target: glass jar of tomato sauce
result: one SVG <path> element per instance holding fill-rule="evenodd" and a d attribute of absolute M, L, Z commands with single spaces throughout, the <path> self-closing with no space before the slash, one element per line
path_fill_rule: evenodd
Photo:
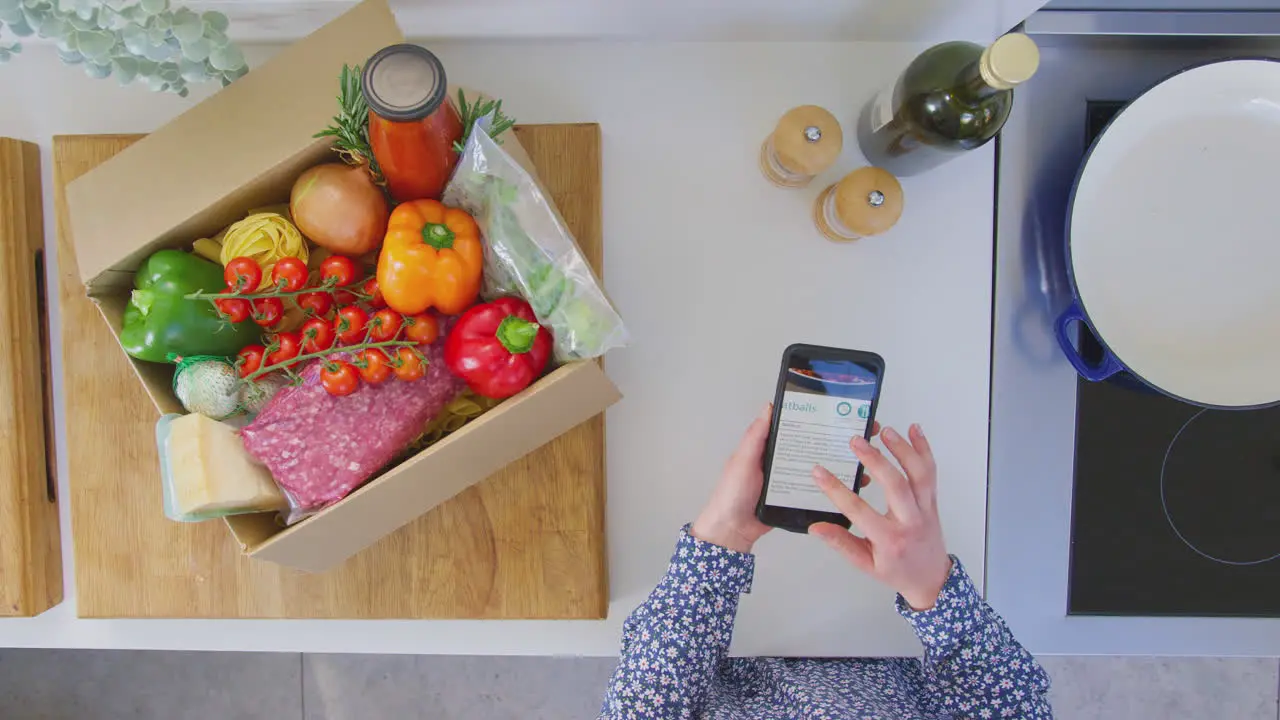
<path fill-rule="evenodd" d="M 397 202 L 439 198 L 457 160 L 453 145 L 463 134 L 462 121 L 458 111 L 449 99 L 447 81 L 443 65 L 433 53 L 417 45 L 399 44 L 384 48 L 369 59 L 362 73 L 362 90 L 369 109 L 369 141 L 374 156 L 385 178 L 391 195 Z"/>

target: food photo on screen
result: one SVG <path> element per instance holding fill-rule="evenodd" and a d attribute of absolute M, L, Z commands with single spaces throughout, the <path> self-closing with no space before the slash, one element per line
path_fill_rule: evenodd
<path fill-rule="evenodd" d="M 785 389 L 790 392 L 845 397 L 869 401 L 873 399 L 877 382 L 875 372 L 852 361 L 842 360 L 797 359 L 796 364 L 788 369 L 788 375 Z"/>

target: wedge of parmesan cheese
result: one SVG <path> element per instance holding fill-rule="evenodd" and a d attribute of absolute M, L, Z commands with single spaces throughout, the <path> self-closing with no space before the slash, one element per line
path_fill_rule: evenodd
<path fill-rule="evenodd" d="M 287 501 L 266 468 L 255 463 L 244 447 L 238 432 L 233 427 L 193 412 L 172 421 L 168 441 L 168 460 L 172 484 L 172 502 L 174 511 L 185 518 L 197 519 L 239 513 L 277 511 L 287 508 Z"/>

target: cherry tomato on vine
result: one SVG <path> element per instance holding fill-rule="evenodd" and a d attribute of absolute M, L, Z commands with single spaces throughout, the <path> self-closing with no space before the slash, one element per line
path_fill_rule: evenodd
<path fill-rule="evenodd" d="M 368 317 L 367 313 L 357 305 L 349 305 L 338 310 L 334 320 L 334 332 L 339 342 L 343 344 L 352 344 L 364 342 Z"/>
<path fill-rule="evenodd" d="M 242 348 L 237 355 L 236 363 L 239 375 L 242 378 L 246 377 L 261 368 L 264 357 L 265 349 L 262 345 L 253 344 Z"/>
<path fill-rule="evenodd" d="M 361 292 L 368 297 L 367 301 L 372 308 L 379 309 L 387 307 L 387 304 L 377 283 L 376 277 L 371 277 L 362 285 Z"/>
<path fill-rule="evenodd" d="M 309 270 L 306 263 L 296 257 L 283 257 L 275 264 L 271 276 L 272 284 L 278 292 L 295 292 L 305 287 L 309 276 Z"/>
<path fill-rule="evenodd" d="M 234 258 L 228 262 L 224 269 L 224 280 L 228 289 L 232 292 L 241 294 L 254 292 L 259 288 L 263 275 L 261 266 L 252 258 L 243 256 Z"/>
<path fill-rule="evenodd" d="M 222 315 L 228 320 L 233 323 L 239 323 L 243 322 L 249 318 L 251 313 L 251 306 L 248 300 L 241 298 L 223 298 L 215 301 L 215 304 Z"/>
<path fill-rule="evenodd" d="M 397 378 L 403 381 L 413 381 L 425 376 L 425 367 L 423 359 L 419 353 L 408 347 L 400 347 L 397 352 L 397 361 L 394 365 L 394 372 Z"/>
<path fill-rule="evenodd" d="M 298 295 L 295 300 L 298 306 L 308 314 L 318 317 L 322 317 L 328 314 L 333 306 L 333 298 L 329 293 L 323 292 L 310 292 Z"/>
<path fill-rule="evenodd" d="M 300 330 L 303 352 L 308 354 L 322 352 L 333 347 L 335 340 L 335 334 L 332 324 L 324 318 L 312 317 L 303 324 Z"/>
<path fill-rule="evenodd" d="M 339 307 L 356 304 L 359 299 L 353 292 L 345 290 L 338 290 L 333 295 L 334 303 Z"/>
<path fill-rule="evenodd" d="M 322 262 L 320 268 L 321 277 L 323 281 L 332 281 L 335 286 L 340 287 L 349 285 L 357 278 L 357 270 L 355 264 L 350 258 L 339 255 L 332 255 Z"/>
<path fill-rule="evenodd" d="M 283 332 L 275 335 L 271 341 L 271 345 L 277 347 L 266 355 L 266 365 L 287 365 L 301 353 L 301 338 L 297 332 Z"/>
<path fill-rule="evenodd" d="M 375 342 L 384 342 L 394 340 L 401 330 L 403 323 L 403 315 L 391 309 L 382 309 L 373 314 L 368 324 L 368 328 L 370 339 Z"/>
<path fill-rule="evenodd" d="M 439 338 L 439 327 L 436 318 L 428 313 L 417 314 L 404 318 L 405 339 L 420 345 L 433 343 Z"/>
<path fill-rule="evenodd" d="M 255 323 L 263 327 L 271 327 L 279 321 L 283 313 L 283 301 L 277 297 L 252 299 L 252 317 Z"/>
<path fill-rule="evenodd" d="M 357 356 L 356 366 L 362 379 L 368 384 L 379 384 L 390 378 L 393 373 L 393 369 L 386 354 L 380 348 L 368 348 L 359 352 Z"/>
<path fill-rule="evenodd" d="M 351 394 L 359 388 L 360 380 L 356 369 L 348 362 L 338 360 L 336 361 L 326 361 L 320 372 L 320 380 L 323 387 L 330 395 L 343 396 Z"/>

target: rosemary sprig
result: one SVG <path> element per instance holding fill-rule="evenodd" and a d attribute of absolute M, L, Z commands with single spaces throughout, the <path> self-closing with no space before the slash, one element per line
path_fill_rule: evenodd
<path fill-rule="evenodd" d="M 502 111 L 501 106 L 502 100 L 484 99 L 478 99 L 473 103 L 467 103 L 463 89 L 458 89 L 458 104 L 463 126 L 463 137 L 454 143 L 453 148 L 455 152 L 462 153 L 477 120 L 492 113 L 494 117 L 488 130 L 488 135 L 500 145 L 501 141 L 496 136 L 509 129 L 516 123 L 515 119 L 507 116 Z"/>
<path fill-rule="evenodd" d="M 353 67 L 344 64 L 340 76 L 340 91 L 338 95 L 339 111 L 328 128 L 313 136 L 317 138 L 334 137 L 334 149 L 348 163 L 354 165 L 365 164 L 376 183 L 384 184 L 385 180 L 371 149 L 368 138 L 368 107 L 362 91 L 361 67 L 357 65 Z"/>

